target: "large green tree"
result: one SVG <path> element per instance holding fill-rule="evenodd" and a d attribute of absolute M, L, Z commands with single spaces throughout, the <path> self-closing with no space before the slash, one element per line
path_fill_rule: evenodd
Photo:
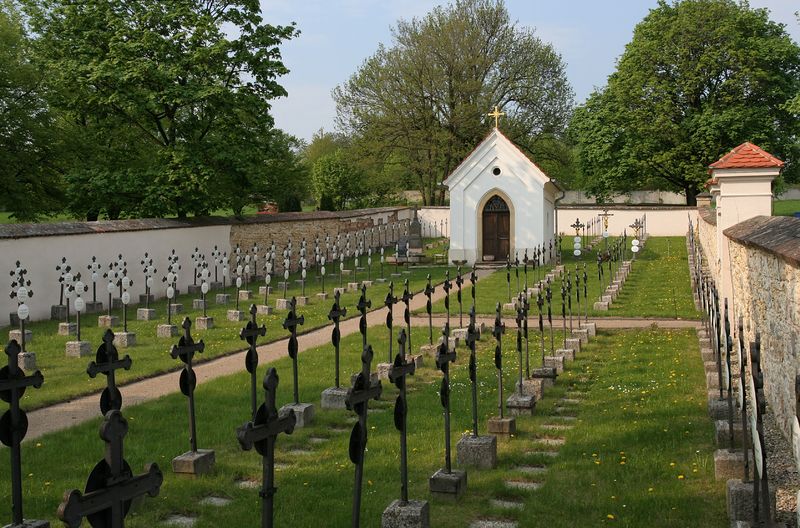
<path fill-rule="evenodd" d="M 579 163 L 585 187 L 598 196 L 650 187 L 685 192 L 689 204 L 695 204 L 695 196 L 707 178 L 707 166 L 732 148 L 745 141 L 751 141 L 790 162 L 784 174 L 790 180 L 798 176 L 800 120 L 787 103 L 800 92 L 800 49 L 790 38 L 782 25 L 771 21 L 767 10 L 750 8 L 747 3 L 730 0 L 684 0 L 671 3 L 662 0 L 635 29 L 634 33 L 606 87 L 593 93 L 584 105 L 576 110 L 570 130 L 578 146 Z"/>
<path fill-rule="evenodd" d="M 424 17 L 399 21 L 393 31 L 393 43 L 389 46 L 380 45 L 375 54 L 368 58 L 348 81 L 334 90 L 338 126 L 376 156 L 401 161 L 426 204 L 443 203 L 445 193 L 439 184 L 488 132 L 493 122 L 485 115 L 497 104 L 507 115 L 500 128 L 526 151 L 533 152 L 538 138 L 559 138 L 567 125 L 572 104 L 572 91 L 566 78 L 564 62 L 552 46 L 541 41 L 531 29 L 521 27 L 512 22 L 502 0 L 457 0 L 451 4 L 435 8 Z"/>
<path fill-rule="evenodd" d="M 70 167 L 70 180 L 100 194 L 74 192 L 70 208 L 91 218 L 103 210 L 110 217 L 124 215 L 203 214 L 220 207 L 240 208 L 242 199 L 266 184 L 262 167 L 269 163 L 274 136 L 269 100 L 287 94 L 276 79 L 288 71 L 281 62 L 279 45 L 298 34 L 294 26 L 274 26 L 263 22 L 258 1 L 249 0 L 157 2 L 153 0 L 105 1 L 29 0 L 26 6 L 36 38 L 36 47 L 49 89 L 51 105 L 63 114 L 65 121 L 76 130 L 74 137 L 84 143 L 77 149 L 86 153 L 83 164 Z"/>

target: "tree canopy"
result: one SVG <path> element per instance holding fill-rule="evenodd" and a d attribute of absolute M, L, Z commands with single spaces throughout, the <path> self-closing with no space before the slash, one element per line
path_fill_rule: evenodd
<path fill-rule="evenodd" d="M 800 92 L 800 49 L 790 38 L 782 25 L 770 21 L 767 10 L 750 8 L 747 3 L 730 0 L 684 0 L 671 3 L 662 0 L 635 29 L 633 39 L 627 46 L 606 86 L 592 94 L 584 105 L 576 110 L 571 125 L 571 136 L 578 145 L 578 158 L 584 186 L 592 193 L 599 195 L 652 187 L 684 192 L 690 205 L 707 177 L 707 166 L 743 141 L 751 141 L 790 163 L 783 175 L 790 180 L 798 178 L 800 153 L 798 109 L 787 103 Z"/>
<path fill-rule="evenodd" d="M 533 152 L 539 139 L 546 138 L 550 142 L 561 137 L 568 121 L 572 105 L 572 90 L 566 78 L 564 62 L 552 46 L 541 41 L 532 30 L 514 24 L 501 0 L 457 0 L 452 4 L 436 7 L 424 17 L 399 21 L 394 29 L 392 46 L 380 45 L 348 81 L 334 90 L 338 126 L 374 156 L 402 163 L 413 185 L 420 190 L 425 204 L 444 203 L 444 189 L 438 185 L 488 132 L 492 123 L 485 115 L 497 104 L 507 115 L 500 128 L 523 149 Z"/>

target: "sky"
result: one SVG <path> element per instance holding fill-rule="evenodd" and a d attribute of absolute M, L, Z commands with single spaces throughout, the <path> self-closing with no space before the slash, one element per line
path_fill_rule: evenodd
<path fill-rule="evenodd" d="M 273 112 L 277 127 L 307 141 L 318 130 L 334 131 L 335 107 L 330 92 L 354 74 L 362 62 L 376 51 L 379 43 L 391 45 L 391 29 L 399 19 L 422 17 L 433 7 L 448 2 L 440 0 L 261 0 L 262 12 L 266 21 L 272 24 L 296 23 L 301 35 L 281 46 L 284 62 L 291 72 L 278 80 L 290 94 L 273 102 Z M 511 18 L 522 26 L 534 28 L 542 40 L 552 43 L 567 65 L 568 78 L 574 90 L 576 103 L 581 104 L 595 87 L 602 87 L 632 36 L 634 27 L 657 5 L 657 0 L 505 0 Z M 789 33 L 796 42 L 800 42 L 800 24 L 794 14 L 800 7 L 798 0 L 750 0 L 750 6 L 768 8 L 774 21 L 785 24 Z"/>

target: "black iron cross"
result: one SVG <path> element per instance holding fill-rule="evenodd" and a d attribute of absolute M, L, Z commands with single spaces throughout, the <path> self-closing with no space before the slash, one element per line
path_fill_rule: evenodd
<path fill-rule="evenodd" d="M 462 276 L 461 266 L 458 266 L 457 271 L 457 276 L 455 281 L 457 288 L 457 301 L 459 305 L 459 328 L 463 328 L 463 319 L 462 296 L 462 285 L 464 284 L 464 280 Z"/>
<path fill-rule="evenodd" d="M 384 305 L 388 308 L 386 319 L 386 326 L 389 332 L 388 363 L 391 363 L 393 359 L 392 353 L 393 331 L 393 306 L 398 302 L 398 298 L 393 295 L 393 287 L 394 289 L 393 281 L 390 281 L 389 290 L 384 301 Z"/>
<path fill-rule="evenodd" d="M 413 298 L 414 294 L 410 292 L 409 287 L 409 283 L 408 279 L 404 279 L 404 289 L 403 296 L 400 298 L 405 305 L 404 312 L 404 320 L 406 324 L 407 330 L 408 348 L 411 349 L 412 348 L 411 339 L 410 302 Z"/>
<path fill-rule="evenodd" d="M 296 316 L 296 298 L 293 296 L 290 302 L 290 310 L 282 325 L 284 329 L 289 330 L 291 334 L 288 343 L 288 353 L 293 363 L 293 389 L 294 403 L 299 404 L 298 366 L 297 359 L 298 352 L 297 329 L 297 325 L 304 325 L 304 316 Z"/>
<path fill-rule="evenodd" d="M 511 303 L 511 266 L 510 255 L 507 255 L 506 272 L 508 296 L 508 303 Z"/>
<path fill-rule="evenodd" d="M 28 426 L 28 420 L 25 412 L 20 407 L 19 403 L 24 394 L 27 387 L 41 388 L 44 378 L 40 371 L 36 371 L 30 376 L 26 376 L 24 372 L 18 365 L 18 357 L 22 350 L 16 340 L 12 340 L 6 345 L 5 352 L 8 358 L 8 365 L 0 369 L 0 398 L 11 406 L 0 419 L 0 442 L 11 448 L 11 472 L 12 526 L 23 526 L 23 501 L 20 444 L 27 432 Z"/>
<path fill-rule="evenodd" d="M 575 276 L 575 282 L 576 296 L 578 319 L 579 326 L 580 326 L 581 312 L 581 278 L 579 274 L 579 268 L 576 263 Z"/>
<path fill-rule="evenodd" d="M 477 275 L 474 269 L 470 272 L 471 291 L 472 305 L 474 308 L 476 304 L 476 289 Z"/>
<path fill-rule="evenodd" d="M 520 289 L 519 276 L 519 262 L 518 253 L 519 252 L 515 253 L 515 262 L 514 260 L 515 270 L 516 283 L 517 291 L 521 290 Z"/>
<path fill-rule="evenodd" d="M 346 317 L 347 309 L 343 307 L 340 307 L 340 290 L 336 290 L 334 297 L 334 303 L 330 311 L 327 316 L 334 324 L 331 340 L 335 350 L 335 384 L 336 388 L 340 387 L 339 365 L 341 332 L 340 331 L 340 320 L 342 317 Z"/>
<path fill-rule="evenodd" d="M 475 307 L 473 303 L 470 312 L 470 322 L 467 329 L 466 342 L 470 350 L 469 373 L 471 384 L 472 406 L 473 432 L 474 437 L 478 437 L 478 429 L 477 374 L 476 347 L 476 342 L 478 338 L 478 332 L 475 325 Z"/>
<path fill-rule="evenodd" d="M 530 378 L 530 365 L 529 342 L 528 318 L 530 307 L 530 303 L 527 292 L 520 292 L 519 297 L 520 304 L 522 311 L 522 335 L 525 341 L 525 360 L 526 378 Z"/>
<path fill-rule="evenodd" d="M 170 354 L 173 359 L 179 359 L 184 363 L 184 367 L 181 372 L 179 383 L 181 391 L 188 399 L 189 410 L 190 442 L 192 452 L 197 452 L 197 442 L 195 409 L 194 392 L 196 385 L 196 376 L 193 368 L 192 361 L 195 354 L 203 352 L 205 346 L 202 339 L 196 344 L 190 334 L 191 322 L 187 316 L 183 322 L 182 326 L 184 330 L 184 334 L 180 339 L 178 344 L 172 347 Z"/>
<path fill-rule="evenodd" d="M 770 498 L 767 465 L 767 452 L 763 424 L 763 415 L 766 411 L 766 403 L 764 395 L 764 378 L 760 363 L 761 349 L 761 341 L 760 332 L 755 333 L 755 342 L 751 344 L 750 354 L 751 360 L 751 381 L 755 395 L 755 400 L 752 404 L 755 415 L 755 430 L 753 436 L 754 442 L 759 442 L 761 449 L 761 461 L 756 460 L 756 468 L 753 481 L 753 497 L 754 501 L 753 526 L 770 526 L 772 514 L 770 503 Z M 754 457 L 756 453 L 754 449 Z"/>
<path fill-rule="evenodd" d="M 358 303 L 356 306 L 361 315 L 359 322 L 359 330 L 362 336 L 362 347 L 366 346 L 367 342 L 367 311 L 371 306 L 371 300 L 366 298 L 367 286 L 362 283 L 361 294 Z"/>
<path fill-rule="evenodd" d="M 449 328 L 450 320 L 450 305 L 449 292 L 451 289 L 450 273 L 448 268 L 446 271 L 445 280 L 442 286 L 445 293 L 444 303 L 445 307 L 446 315 L 446 321 Z"/>
<path fill-rule="evenodd" d="M 547 313 L 550 334 L 551 356 L 554 352 L 554 334 L 553 330 L 552 309 L 552 290 L 550 286 L 550 281 L 548 278 L 546 289 Z"/>
<path fill-rule="evenodd" d="M 251 304 L 250 311 L 251 319 L 241 331 L 239 335 L 241 340 L 245 340 L 249 345 L 245 360 L 246 370 L 250 373 L 251 381 L 251 416 L 254 417 L 257 411 L 257 397 L 256 393 L 257 389 L 256 374 L 259 360 L 257 349 L 257 337 L 266 335 L 266 328 L 263 324 L 259 327 L 256 320 L 257 310 L 255 304 Z"/>
<path fill-rule="evenodd" d="M 523 260 L 524 280 L 524 288 L 527 293 L 528 287 L 528 264 L 529 260 L 528 253 L 528 249 L 526 248 L 524 252 Z"/>
<path fill-rule="evenodd" d="M 114 333 L 108 328 L 103 337 L 103 343 L 97 349 L 95 361 L 90 362 L 87 369 L 87 373 L 90 378 L 94 378 L 101 373 L 105 375 L 107 379 L 107 387 L 102 391 L 100 402 L 100 407 L 102 414 L 106 414 L 111 410 L 120 410 L 122 405 L 122 396 L 116 385 L 115 375 L 115 371 L 121 368 L 128 371 L 131 367 L 132 363 L 130 356 L 126 354 L 124 358 L 120 360 L 117 350 L 113 343 L 114 337 Z"/>
<path fill-rule="evenodd" d="M 424 293 L 427 298 L 426 305 L 426 310 L 428 315 L 429 323 L 429 345 L 433 345 L 432 336 L 432 296 L 435 292 L 435 288 L 431 284 L 431 276 L 432 275 L 428 274 L 426 287 Z"/>
<path fill-rule="evenodd" d="M 734 416 L 733 396 L 732 389 L 731 354 L 733 347 L 730 321 L 728 311 L 728 298 L 724 299 L 724 320 L 725 342 L 726 368 L 727 372 L 726 380 L 727 382 L 727 396 L 728 416 L 730 440 L 730 449 L 734 450 L 734 430 L 733 426 Z"/>
<path fill-rule="evenodd" d="M 567 329 L 566 316 L 566 306 L 567 290 L 566 285 L 564 281 L 562 281 L 561 286 L 562 308 L 563 335 L 563 348 L 567 349 L 566 348 Z"/>
<path fill-rule="evenodd" d="M 522 295 L 520 295 L 517 310 L 516 323 L 517 323 L 516 346 L 518 354 L 518 372 L 519 370 L 517 389 L 519 394 L 522 394 L 523 380 L 523 353 L 522 348 L 523 326 L 526 319 L 525 313 L 525 309 L 523 305 Z M 529 363 L 527 360 L 528 368 L 529 370 Z"/>
<path fill-rule="evenodd" d="M 355 473 L 352 518 L 352 526 L 356 528 L 360 527 L 360 509 L 363 475 L 364 457 L 367 441 L 367 422 L 368 400 L 373 399 L 377 400 L 383 391 L 380 379 L 373 385 L 370 380 L 371 363 L 373 358 L 373 348 L 368 344 L 362 351 L 362 369 L 354 381 L 352 388 L 348 390 L 345 402 L 347 409 L 356 412 L 358 420 L 352 429 L 349 446 L 349 458 L 355 465 Z"/>
<path fill-rule="evenodd" d="M 443 377 L 440 390 L 440 400 L 444 410 L 445 442 L 445 468 L 447 473 L 451 473 L 452 469 L 451 460 L 450 421 L 450 396 L 449 367 L 451 362 L 455 362 L 456 358 L 456 351 L 449 348 L 449 338 L 450 330 L 447 322 L 442 329 L 442 340 L 438 348 L 436 356 L 436 367 L 443 373 Z"/>
<path fill-rule="evenodd" d="M 154 498 L 159 492 L 163 479 L 163 474 L 155 463 L 148 464 L 145 469 L 145 473 L 135 476 L 123 455 L 123 440 L 128 431 L 128 423 L 119 410 L 111 410 L 105 417 L 100 429 L 100 436 L 106 444 L 105 457 L 98 462 L 88 477 L 84 494 L 75 489 L 67 493 L 57 512 L 58 517 L 70 528 L 78 528 L 85 516 L 92 527 L 122 528 L 133 499 L 146 494 Z"/>
<path fill-rule="evenodd" d="M 567 289 L 567 298 L 569 318 L 570 328 L 570 334 L 573 329 L 572 303 L 572 283 L 571 274 L 568 270 L 567 275 L 566 287 Z M 565 336 L 566 339 L 566 333 Z"/>
<path fill-rule="evenodd" d="M 544 335 L 543 312 L 544 298 L 542 294 L 542 285 L 540 282 L 539 285 L 536 303 L 538 308 L 539 316 L 538 320 L 540 333 L 540 343 L 542 362 L 542 367 L 544 367 L 545 347 Z"/>
<path fill-rule="evenodd" d="M 585 311 L 585 322 L 589 323 L 588 322 L 588 305 L 589 307 L 588 299 L 588 280 L 587 265 L 588 264 L 584 263 L 583 268 L 583 283 Z"/>
<path fill-rule="evenodd" d="M 743 318 L 740 316 L 738 322 L 738 334 L 740 373 L 739 381 L 740 381 L 739 391 L 741 396 L 741 415 L 743 429 L 742 440 L 744 456 L 744 475 L 743 482 L 749 481 L 749 462 L 750 458 L 748 455 L 748 432 L 746 376 L 747 378 L 747 355 L 745 351 L 744 340 Z"/>
<path fill-rule="evenodd" d="M 415 374 L 415 361 L 408 362 L 405 353 L 406 333 L 401 329 L 398 339 L 398 352 L 389 371 L 389 379 L 400 391 L 395 403 L 394 416 L 394 423 L 396 428 L 400 433 L 401 491 L 401 500 L 403 504 L 408 502 L 407 444 L 407 411 L 406 376 Z"/>
<path fill-rule="evenodd" d="M 274 496 L 277 490 L 274 485 L 274 453 L 276 439 L 279 433 L 292 434 L 296 423 L 296 417 L 293 410 L 289 409 L 287 414 L 280 416 L 276 404 L 276 393 L 279 380 L 275 367 L 270 367 L 263 381 L 263 387 L 265 391 L 265 401 L 256 412 L 252 421 L 248 422 L 237 429 L 237 437 L 242 449 L 246 451 L 250 450 L 254 447 L 262 459 L 262 488 L 260 494 L 262 501 L 262 528 L 269 528 L 273 527 L 273 504 Z"/>
<path fill-rule="evenodd" d="M 505 330 L 505 326 L 501 320 L 501 306 L 499 302 L 496 302 L 496 317 L 492 333 L 496 340 L 494 359 L 495 366 L 497 370 L 498 380 L 498 406 L 500 419 L 504 417 L 503 390 L 502 357 L 502 336 Z"/>

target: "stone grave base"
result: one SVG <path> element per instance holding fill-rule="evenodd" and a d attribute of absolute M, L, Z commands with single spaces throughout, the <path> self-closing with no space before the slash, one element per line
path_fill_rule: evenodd
<path fill-rule="evenodd" d="M 370 372 L 370 385 L 374 385 L 378 383 L 379 379 L 379 375 L 378 372 Z M 352 373 L 350 380 L 351 385 L 355 383 L 360 373 Z M 388 378 L 388 369 L 387 371 L 387 380 Z M 392 365 L 387 363 L 386 365 Z"/>
<path fill-rule="evenodd" d="M 16 312 L 10 312 L 9 315 L 10 326 L 13 327 L 18 327 L 20 323 L 19 318 Z"/>
<path fill-rule="evenodd" d="M 446 498 L 456 500 L 466 491 L 467 485 L 467 475 L 465 471 L 457 470 L 453 470 L 448 474 L 444 469 L 440 469 L 429 478 L 429 488 L 432 495 L 439 498 Z"/>
<path fill-rule="evenodd" d="M 372 287 L 373 283 L 373 281 L 371 280 L 366 280 L 361 282 L 362 285 L 367 287 L 368 288 Z"/>
<path fill-rule="evenodd" d="M 726 420 L 728 417 L 728 404 L 726 399 L 719 400 L 718 395 L 708 399 L 708 409 L 710 417 L 715 420 Z M 741 420 L 741 416 L 739 412 L 736 408 L 736 404 L 734 402 L 734 413 L 736 413 L 735 421 Z"/>
<path fill-rule="evenodd" d="M 259 289 L 259 295 L 265 295 L 268 293 L 272 293 L 272 287 L 270 286 L 260 286 Z"/>
<path fill-rule="evenodd" d="M 390 363 L 378 363 L 376 368 L 377 370 L 377 375 L 379 380 L 389 380 L 389 374 L 392 364 Z"/>
<path fill-rule="evenodd" d="M 502 306 L 502 310 L 505 312 L 509 312 L 516 311 L 517 307 L 516 302 L 511 302 L 513 303 L 504 303 Z"/>
<path fill-rule="evenodd" d="M 333 290 L 333 294 L 335 297 L 336 293 L 339 293 L 340 295 L 344 295 L 342 294 L 346 293 L 346 289 L 342 287 L 334 287 Z"/>
<path fill-rule="evenodd" d="M 532 377 L 533 378 L 523 379 L 521 391 L 523 394 L 533 396 L 536 401 L 541 400 L 544 396 L 544 379 Z M 519 391 L 519 383 L 515 383 L 515 388 Z"/>
<path fill-rule="evenodd" d="M 58 335 L 64 336 L 73 335 L 77 333 L 77 323 L 67 323 L 61 322 L 63 323 L 59 323 L 58 331 Z M 26 340 L 27 342 L 27 337 Z"/>
<path fill-rule="evenodd" d="M 155 296 L 152 294 L 147 295 L 145 294 L 140 294 L 139 297 L 139 303 L 140 305 L 144 305 L 148 303 L 148 301 L 152 304 L 155 300 Z M 88 302 L 87 305 L 88 307 Z"/>
<path fill-rule="evenodd" d="M 313 404 L 305 403 L 299 403 L 297 404 L 289 404 L 282 406 L 278 414 L 282 415 L 290 410 L 294 411 L 296 420 L 295 427 L 296 429 L 311 425 L 314 417 L 314 408 Z"/>
<path fill-rule="evenodd" d="M 562 358 L 566 361 L 574 361 L 575 357 L 575 350 L 571 348 L 567 348 L 563 349 L 556 349 L 555 355 Z"/>
<path fill-rule="evenodd" d="M 384 510 L 381 520 L 381 528 L 430 528 L 429 511 L 429 506 L 427 501 L 410 500 L 406 503 L 403 503 L 399 500 L 395 500 Z"/>
<path fill-rule="evenodd" d="M 215 303 L 218 304 L 228 304 L 231 300 L 231 295 L 229 294 L 223 294 L 225 293 L 219 294 L 219 293 L 215 295 Z"/>
<path fill-rule="evenodd" d="M 112 301 L 111 306 L 113 310 L 115 310 L 122 309 L 123 305 L 121 298 L 113 298 Z"/>
<path fill-rule="evenodd" d="M 250 300 L 252 297 L 252 292 L 249 290 L 239 290 L 238 293 L 238 299 L 241 300 Z"/>
<path fill-rule="evenodd" d="M 533 395 L 529 395 L 514 393 L 506 400 L 506 406 L 508 411 L 511 416 L 531 416 L 534 415 L 536 399 Z"/>
<path fill-rule="evenodd" d="M 316 296 L 318 300 L 327 300 L 328 296 L 328 294 L 323 292 L 319 292 L 321 293 L 317 293 Z"/>
<path fill-rule="evenodd" d="M 716 356 L 711 348 L 701 348 L 701 356 L 704 363 L 709 363 L 713 362 L 715 364 L 716 360 Z"/>
<path fill-rule="evenodd" d="M 105 327 L 110 328 L 119 325 L 119 318 L 113 315 L 109 316 L 110 315 L 103 315 L 98 317 L 98 327 Z"/>
<path fill-rule="evenodd" d="M 181 303 L 174 303 L 170 304 L 170 313 L 174 315 L 179 314 L 183 312 L 183 304 Z"/>
<path fill-rule="evenodd" d="M 206 306 L 206 301 L 203 299 L 193 299 L 192 304 L 193 309 L 196 310 L 201 310 L 205 308 Z"/>
<path fill-rule="evenodd" d="M 593 309 L 596 311 L 608 311 L 609 309 L 609 304 L 608 302 L 600 301 L 596 301 L 593 305 Z"/>
<path fill-rule="evenodd" d="M 540 368 L 536 368 L 532 370 L 532 378 L 539 379 L 541 380 L 542 386 L 544 388 L 548 388 L 554 386 L 555 380 L 557 377 L 557 373 L 555 369 L 548 367 L 542 367 Z"/>
<path fill-rule="evenodd" d="M 115 332 L 114 337 L 113 344 L 118 347 L 123 348 L 132 347 L 136 345 L 136 334 L 132 332 Z"/>
<path fill-rule="evenodd" d="M 511 435 L 516 434 L 516 419 L 512 417 L 492 417 L 487 420 L 488 433 L 496 435 Z"/>
<path fill-rule="evenodd" d="M 360 286 L 358 282 L 348 282 L 347 285 L 347 290 L 350 291 L 356 291 L 359 289 L 359 285 Z"/>
<path fill-rule="evenodd" d="M 137 308 L 137 320 L 147 321 L 155 319 L 156 315 L 156 310 L 151 308 Z"/>
<path fill-rule="evenodd" d="M 277 299 L 276 302 L 276 309 L 279 310 L 288 310 L 290 305 L 290 300 L 286 299 Z"/>
<path fill-rule="evenodd" d="M 451 339 L 462 340 L 466 340 L 467 332 L 468 328 L 456 328 L 451 331 Z"/>
<path fill-rule="evenodd" d="M 577 329 L 572 331 L 572 335 L 579 340 L 581 345 L 588 343 L 589 337 L 588 330 L 584 329 Z"/>
<path fill-rule="evenodd" d="M 715 430 L 715 440 L 717 445 L 720 446 L 730 447 L 729 424 L 727 420 L 717 420 L 714 422 Z M 743 437 L 742 422 L 734 420 L 733 426 L 733 432 L 734 446 L 741 446 Z"/>
<path fill-rule="evenodd" d="M 196 317 L 195 322 L 196 328 L 199 330 L 206 330 L 214 328 L 214 318 L 206 316 L 207 317 Z"/>
<path fill-rule="evenodd" d="M 4 528 L 50 528 L 50 524 L 48 521 L 38 520 L 26 519 L 20 524 L 10 524 L 5 526 Z"/>
<path fill-rule="evenodd" d="M 97 313 L 103 311 L 103 303 L 99 301 L 86 301 L 86 306 L 85 313 Z"/>
<path fill-rule="evenodd" d="M 172 468 L 174 473 L 194 475 L 202 475 L 207 474 L 213 471 L 215 463 L 215 450 L 199 449 L 195 452 L 189 451 L 172 459 Z"/>
<path fill-rule="evenodd" d="M 438 349 L 438 345 L 436 344 L 432 345 L 426 344 L 420 346 L 420 353 L 424 355 L 428 355 L 434 357 L 435 357 Z"/>
<path fill-rule="evenodd" d="M 545 367 L 547 367 L 555 370 L 557 374 L 561 374 L 564 369 L 564 358 L 561 356 L 545 356 L 544 361 Z"/>
<path fill-rule="evenodd" d="M 67 309 L 66 305 L 51 305 L 51 313 L 50 320 L 62 320 L 66 318 Z"/>
<path fill-rule="evenodd" d="M 9 331 L 9 340 L 15 340 L 21 344 L 22 342 L 22 330 L 17 329 Z M 32 343 L 32 331 L 27 329 L 25 331 L 25 343 Z"/>
<path fill-rule="evenodd" d="M 588 323 L 582 323 L 580 326 L 581 329 L 587 331 L 589 337 L 595 337 L 597 332 L 596 327 L 596 323 L 590 322 Z"/>
<path fill-rule="evenodd" d="M 614 299 L 613 299 L 611 295 L 607 294 L 603 294 L 605 295 L 601 296 L 601 301 L 606 303 L 610 306 L 613 302 Z"/>
<path fill-rule="evenodd" d="M 201 292 L 201 286 L 196 284 L 192 284 L 187 286 L 187 292 L 190 294 L 197 294 Z"/>
<path fill-rule="evenodd" d="M 308 303 L 308 297 L 306 296 L 298 296 L 294 299 L 296 299 L 296 305 L 299 306 L 306 306 Z"/>
<path fill-rule="evenodd" d="M 65 353 L 66 357 L 73 357 L 78 358 L 91 355 L 92 353 L 92 347 L 90 342 L 86 341 L 70 341 L 66 343 Z"/>
<path fill-rule="evenodd" d="M 18 367 L 24 370 L 34 370 L 36 367 L 36 354 L 33 352 L 26 351 L 28 352 L 20 352 L 18 355 Z"/>
<path fill-rule="evenodd" d="M 424 355 L 420 354 L 418 355 L 412 355 L 409 357 L 410 361 L 414 363 L 415 364 L 415 368 L 418 369 L 422 368 L 424 364 Z"/>
<path fill-rule="evenodd" d="M 470 466 L 482 469 L 494 469 L 497 465 L 497 440 L 495 436 L 477 436 L 465 435 L 457 442 L 457 461 L 460 466 L 466 467 Z"/>
<path fill-rule="evenodd" d="M 346 409 L 346 404 L 345 404 L 347 393 L 347 389 L 342 387 L 337 388 L 335 387 L 331 387 L 324 390 L 321 395 L 321 409 Z"/>
<path fill-rule="evenodd" d="M 214 290 L 223 288 L 223 283 L 218 281 L 214 281 L 216 282 L 210 282 L 209 287 L 210 285 L 210 289 Z"/>
<path fill-rule="evenodd" d="M 242 321 L 246 320 L 247 314 L 244 310 L 237 310 L 227 310 L 227 321 Z"/>
<path fill-rule="evenodd" d="M 581 339 L 579 338 L 567 338 L 566 341 L 566 348 L 567 348 L 573 349 L 576 353 L 580 352 L 581 348 Z"/>
<path fill-rule="evenodd" d="M 743 475 L 745 462 L 744 454 L 741 450 L 719 449 L 714 452 L 715 480 L 725 480 L 734 479 Z M 750 462 L 750 467 L 754 467 L 752 455 L 752 451 L 748 450 Z"/>
<path fill-rule="evenodd" d="M 738 521 L 752 521 L 754 504 L 753 499 L 753 482 L 743 482 L 739 479 L 729 479 L 727 483 L 726 501 L 728 516 L 731 522 Z M 774 519 L 776 508 L 776 492 L 774 484 L 769 486 L 770 518 Z M 761 497 L 759 488 L 759 498 Z"/>
<path fill-rule="evenodd" d="M 273 309 L 271 306 L 267 305 L 257 305 L 257 313 L 260 315 L 269 315 L 273 313 Z"/>
<path fill-rule="evenodd" d="M 177 326 L 169 324 L 161 324 L 157 326 L 157 337 L 162 338 L 171 338 L 177 336 L 178 334 Z"/>
<path fill-rule="evenodd" d="M 382 277 L 380 278 L 375 279 L 375 282 L 382 283 L 384 283 L 388 280 Z"/>

